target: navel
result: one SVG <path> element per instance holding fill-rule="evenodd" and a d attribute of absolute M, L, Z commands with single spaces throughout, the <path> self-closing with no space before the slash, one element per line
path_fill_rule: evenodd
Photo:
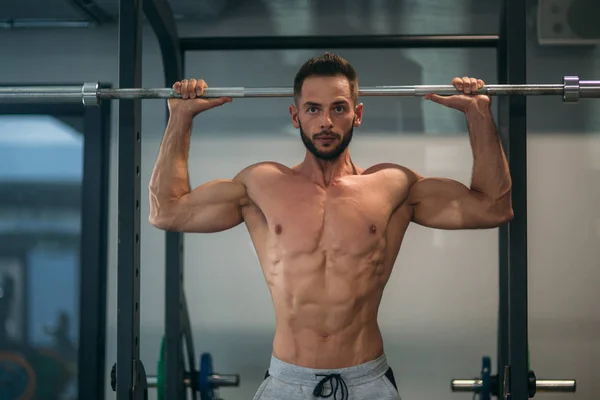
<path fill-rule="evenodd" d="M 376 225 L 374 225 L 374 224 L 370 226 L 370 233 L 375 234 L 377 230 Z"/>
<path fill-rule="evenodd" d="M 279 235 L 282 233 L 282 229 L 281 225 L 277 224 L 275 227 L 275 233 Z"/>

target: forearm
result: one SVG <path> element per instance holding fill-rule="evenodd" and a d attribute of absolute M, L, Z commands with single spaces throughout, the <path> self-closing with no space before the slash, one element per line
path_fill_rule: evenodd
<path fill-rule="evenodd" d="M 467 122 L 473 154 L 474 161 L 471 185 L 471 190 L 481 193 L 493 201 L 510 200 L 511 179 L 507 161 L 502 146 L 489 106 L 474 106 L 466 111 Z"/>
<path fill-rule="evenodd" d="M 192 117 L 181 113 L 172 113 L 169 119 L 152 174 L 149 185 L 150 195 L 150 207 L 155 209 L 155 212 L 190 192 L 189 176 L 188 171 L 188 161 L 192 123 Z"/>

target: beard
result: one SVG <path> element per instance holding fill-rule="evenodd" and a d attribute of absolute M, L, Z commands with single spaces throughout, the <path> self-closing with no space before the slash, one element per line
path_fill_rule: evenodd
<path fill-rule="evenodd" d="M 323 151 L 316 148 L 314 141 L 318 135 L 327 134 L 333 136 L 338 140 L 340 139 L 340 135 L 334 133 L 329 131 L 322 131 L 312 135 L 312 140 L 304 131 L 300 123 L 299 124 L 300 133 L 302 141 L 307 150 L 318 159 L 323 160 L 333 160 L 338 158 L 348 147 L 353 137 L 354 121 L 353 123 L 348 131 L 343 136 L 343 138 L 336 147 Z"/>

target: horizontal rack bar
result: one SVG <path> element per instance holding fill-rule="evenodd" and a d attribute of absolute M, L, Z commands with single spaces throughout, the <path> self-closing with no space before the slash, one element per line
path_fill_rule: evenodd
<path fill-rule="evenodd" d="M 239 37 L 192 37 L 179 39 L 182 51 L 203 51 L 210 50 L 215 51 L 238 50 L 290 50 L 313 49 L 365 49 L 398 48 L 497 48 L 499 43 L 499 35 L 338 35 L 320 36 L 315 35 L 311 36 L 271 36 Z"/>

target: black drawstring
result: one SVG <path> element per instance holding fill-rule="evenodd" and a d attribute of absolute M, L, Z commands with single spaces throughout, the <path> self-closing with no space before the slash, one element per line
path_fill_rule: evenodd
<path fill-rule="evenodd" d="M 318 383 L 313 392 L 313 395 L 316 397 L 327 398 L 333 396 L 333 400 L 344 400 L 348 399 L 348 390 L 345 382 L 340 374 L 319 375 L 318 373 L 317 377 L 324 376 L 324 378 Z M 324 389 L 324 384 L 331 380 L 331 392 L 326 395 L 323 393 Z M 338 399 L 338 389 L 341 393 L 341 398 Z"/>

